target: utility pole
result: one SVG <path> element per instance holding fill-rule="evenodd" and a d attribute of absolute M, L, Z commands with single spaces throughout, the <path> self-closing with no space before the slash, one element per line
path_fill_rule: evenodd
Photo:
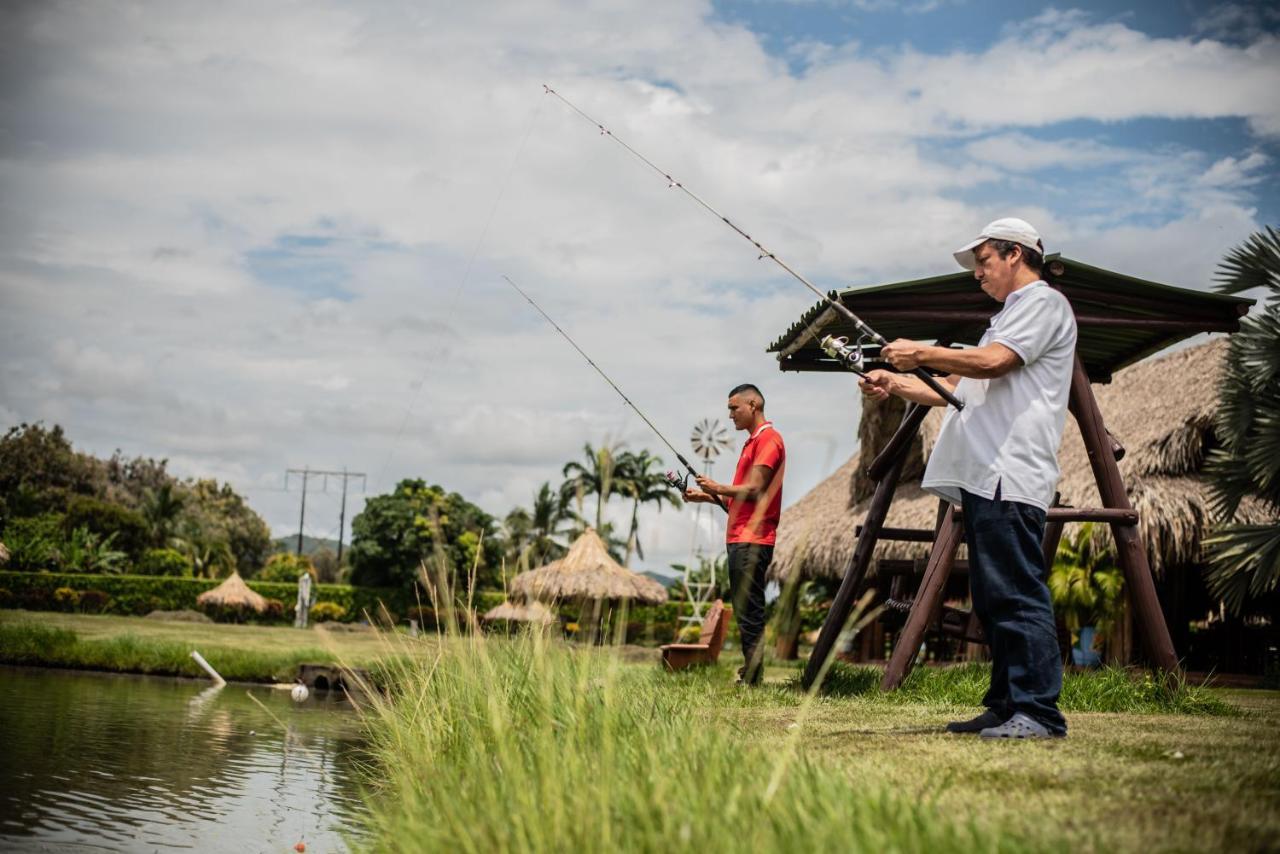
<path fill-rule="evenodd" d="M 340 563 L 343 549 L 345 526 L 345 509 L 348 481 L 357 478 L 361 479 L 361 491 L 366 487 L 366 473 L 350 472 L 344 468 L 340 471 L 313 470 L 308 467 L 302 469 L 286 469 L 286 488 L 287 490 L 289 474 L 302 475 L 302 487 L 301 508 L 297 546 L 297 554 L 301 557 L 303 545 L 303 526 L 305 519 L 305 504 L 307 483 L 310 476 L 319 476 L 323 478 L 321 490 L 327 492 L 328 477 L 341 478 L 342 490 L 337 558 Z"/>
<path fill-rule="evenodd" d="M 344 466 L 342 474 L 342 494 L 340 516 L 338 549 L 337 552 L 337 562 L 340 566 L 342 557 L 345 527 L 345 509 L 347 493 L 347 484 L 349 479 L 357 477 L 361 479 L 361 491 L 363 492 L 366 486 L 366 475 L 363 473 L 348 473 Z"/>
<path fill-rule="evenodd" d="M 299 528 L 297 539 L 296 554 L 301 557 L 303 545 L 303 534 L 305 519 L 305 504 L 308 478 L 312 472 L 307 468 L 302 469 L 286 469 L 286 491 L 288 488 L 288 478 L 290 474 L 300 474 L 302 477 L 302 485 L 301 506 Z"/>

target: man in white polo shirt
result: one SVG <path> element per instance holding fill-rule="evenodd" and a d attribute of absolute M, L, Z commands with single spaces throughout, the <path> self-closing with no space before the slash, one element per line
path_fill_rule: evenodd
<path fill-rule="evenodd" d="M 1042 545 L 1046 515 L 1059 475 L 1057 456 L 1065 423 L 1076 340 L 1076 320 L 1066 298 L 1042 281 L 1043 245 L 1036 230 L 1022 219 L 1006 218 L 990 223 L 975 240 L 954 254 L 960 265 L 972 270 L 983 291 L 1003 305 L 975 348 L 953 350 L 901 339 L 883 347 L 882 357 L 901 372 L 923 365 L 950 374 L 943 381 L 965 405 L 963 410 L 948 410 L 922 480 L 923 488 L 962 508 L 973 606 L 991 647 L 992 684 L 983 702 L 988 710 L 972 720 L 948 724 L 948 732 L 979 733 L 985 738 L 1040 738 L 1066 736 L 1066 722 L 1057 707 L 1062 670 Z M 938 407 L 946 403 L 915 376 L 874 370 L 860 385 L 867 396 L 880 399 L 890 395 Z"/>

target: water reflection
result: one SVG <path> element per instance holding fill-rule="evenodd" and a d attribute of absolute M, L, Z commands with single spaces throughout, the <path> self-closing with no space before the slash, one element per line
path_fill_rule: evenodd
<path fill-rule="evenodd" d="M 219 690 L 186 680 L 98 675 L 0 667 L 0 849 L 29 851 L 152 850 L 159 849 L 289 851 L 297 841 L 306 841 L 308 852 L 344 850 L 360 809 L 355 766 L 360 745 L 357 717 L 346 704 L 321 696 L 296 705 L 285 691 L 254 687 L 251 693 L 267 710 L 250 701 L 244 686 L 229 685 Z"/>

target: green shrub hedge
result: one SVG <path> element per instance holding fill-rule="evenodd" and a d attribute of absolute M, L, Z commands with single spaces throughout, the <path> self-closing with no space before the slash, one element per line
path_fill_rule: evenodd
<path fill-rule="evenodd" d="M 0 571 L 0 608 L 134 615 L 144 615 L 154 610 L 199 610 L 195 600 L 200 594 L 220 584 L 219 580 L 166 576 L 86 574 Z M 363 621 L 366 611 L 381 622 L 380 603 L 385 606 L 396 623 L 413 616 L 425 632 L 437 629 L 437 613 L 425 596 L 420 601 L 404 590 L 331 584 L 315 584 L 316 605 L 332 605 L 319 610 L 324 619 L 336 619 L 344 622 Z M 691 612 L 688 602 L 669 602 L 661 605 L 632 607 L 626 611 L 626 639 L 628 643 L 659 644 L 673 641 L 681 624 L 678 618 Z M 268 599 L 269 610 L 261 615 L 250 615 L 246 618 L 258 623 L 291 623 L 296 595 L 296 583 L 249 580 L 248 586 Z M 474 593 L 469 604 L 477 617 L 505 601 L 503 592 L 486 590 Z M 579 621 L 580 613 L 575 603 L 564 603 L 556 610 L 563 624 Z M 210 613 L 219 621 L 245 619 L 246 614 Z M 619 619 L 621 613 L 607 615 L 611 621 Z M 464 626 L 469 622 L 459 614 L 459 622 Z"/>
<path fill-rule="evenodd" d="M 89 598 L 94 613 L 144 615 L 153 610 L 197 609 L 196 597 L 218 585 L 220 580 L 159 576 L 83 574 L 1 571 L 0 588 L 6 592 L 0 599 L 0 607 L 34 610 L 77 610 L 77 606 L 69 606 L 70 597 L 64 593 L 60 600 L 56 592 L 63 587 L 77 593 L 80 605 L 85 605 L 85 591 L 94 591 Z M 409 598 L 403 590 L 354 587 L 347 585 L 318 584 L 312 587 L 318 603 L 330 603 L 342 609 L 345 621 L 361 620 L 366 610 L 371 614 L 378 613 L 380 601 L 398 620 L 409 611 Z M 259 618 L 267 622 L 286 622 L 292 619 L 292 605 L 296 598 L 296 583 L 247 581 L 250 588 L 280 605 Z"/>

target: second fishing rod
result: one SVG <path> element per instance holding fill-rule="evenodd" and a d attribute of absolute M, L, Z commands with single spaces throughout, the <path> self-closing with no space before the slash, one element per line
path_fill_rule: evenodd
<path fill-rule="evenodd" d="M 682 476 L 667 471 L 666 478 L 670 484 L 684 491 L 688 489 L 688 481 L 691 477 L 696 479 L 698 474 L 691 464 L 666 438 L 648 418 L 620 388 L 572 338 L 522 289 L 507 275 L 501 277 L 515 290 L 563 337 L 639 416 L 650 429 L 671 451 L 685 468 L 688 473 Z M 710 496 L 719 507 L 728 513 L 728 508 L 718 495 Z"/>
<path fill-rule="evenodd" d="M 749 242 L 758 250 L 760 259 L 768 258 L 815 294 L 833 310 L 853 325 L 857 333 L 857 342 L 851 346 L 847 340 L 828 336 L 821 340 L 820 346 L 844 365 L 862 375 L 863 366 L 861 349 L 864 341 L 882 347 L 890 343 L 841 302 L 821 290 L 709 203 L 655 164 L 636 149 L 615 135 L 604 125 L 589 115 L 550 86 L 544 84 L 545 93 L 554 96 L 584 119 L 597 127 L 601 135 L 609 137 L 667 181 L 670 188 L 679 190 Z M 963 403 L 922 366 L 910 371 L 948 404 L 962 410 Z"/>

